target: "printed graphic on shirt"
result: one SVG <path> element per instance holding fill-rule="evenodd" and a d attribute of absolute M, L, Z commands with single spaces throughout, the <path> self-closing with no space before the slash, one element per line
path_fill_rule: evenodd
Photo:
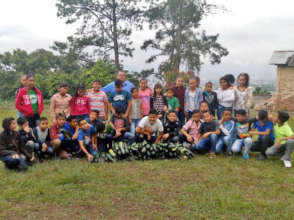
<path fill-rule="evenodd" d="M 238 136 L 238 137 L 242 139 L 248 137 L 249 135 L 249 123 L 243 123 L 237 122 L 236 124 L 236 128 Z"/>

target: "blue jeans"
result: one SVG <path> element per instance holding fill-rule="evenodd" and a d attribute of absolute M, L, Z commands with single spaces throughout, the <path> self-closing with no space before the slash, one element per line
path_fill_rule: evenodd
<path fill-rule="evenodd" d="M 183 110 L 180 110 L 178 113 L 178 118 L 180 123 L 180 127 L 184 127 L 183 126 L 185 123 L 185 114 Z"/>
<path fill-rule="evenodd" d="M 218 138 L 219 137 L 215 134 L 212 134 L 207 138 L 201 138 L 197 144 L 193 144 L 191 147 L 191 150 L 193 151 L 202 152 L 200 153 L 209 152 L 216 152 L 216 146 Z"/>
<path fill-rule="evenodd" d="M 91 156 L 96 156 L 97 152 L 93 147 L 92 142 L 87 140 L 84 140 L 83 142 L 85 147 L 89 154 L 93 155 Z"/>
<path fill-rule="evenodd" d="M 140 121 L 140 119 L 132 119 L 132 124 L 131 125 L 130 132 L 134 135 L 135 135 L 136 129 Z"/>
<path fill-rule="evenodd" d="M 25 171 L 29 168 L 28 167 L 25 161 L 21 156 L 17 159 L 14 159 L 12 156 L 14 155 L 8 155 L 6 156 L 5 156 L 1 158 L 0 159 L 1 161 L 5 163 L 5 167 L 9 169 L 12 169 L 21 171 Z"/>
<path fill-rule="evenodd" d="M 23 117 L 23 114 L 19 111 L 18 110 L 17 118 Z"/>
<path fill-rule="evenodd" d="M 219 120 L 221 120 L 223 113 L 224 110 L 227 109 L 229 109 L 232 113 L 232 107 L 226 107 L 219 105 L 218 104 L 218 108 L 217 115 Z"/>
<path fill-rule="evenodd" d="M 236 139 L 232 146 L 232 151 L 233 153 L 237 153 L 241 152 L 242 146 L 244 146 L 244 153 L 249 153 L 250 150 L 252 146 L 252 138 L 250 137 L 246 137 L 248 138 L 240 139 Z"/>
<path fill-rule="evenodd" d="M 233 142 L 234 142 L 234 138 L 230 136 L 223 136 L 219 137 L 219 138 L 216 145 L 216 153 L 220 153 L 223 149 L 224 146 L 228 147 L 227 148 L 227 152 L 231 152 L 233 150 L 231 150 Z"/>

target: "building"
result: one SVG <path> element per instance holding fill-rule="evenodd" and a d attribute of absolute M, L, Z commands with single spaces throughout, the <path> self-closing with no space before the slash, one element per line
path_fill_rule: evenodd
<path fill-rule="evenodd" d="M 277 67 L 276 93 L 275 94 L 273 98 L 273 108 L 276 110 L 288 110 L 293 111 L 294 109 L 294 50 L 292 51 L 274 51 L 274 52 L 271 58 L 270 63 L 272 65 L 276 65 Z"/>

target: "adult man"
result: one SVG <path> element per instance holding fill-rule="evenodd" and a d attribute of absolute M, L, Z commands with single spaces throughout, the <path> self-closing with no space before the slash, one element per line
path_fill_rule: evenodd
<path fill-rule="evenodd" d="M 70 102 L 72 98 L 71 95 L 68 94 L 68 85 L 66 84 L 60 84 L 59 91 L 59 92 L 52 96 L 51 100 L 50 101 L 50 111 L 51 119 L 54 123 L 55 122 L 58 115 L 61 114 L 65 114 L 67 118 L 70 114 Z"/>
<path fill-rule="evenodd" d="M 120 70 L 117 74 L 117 75 L 116 79 L 121 80 L 123 84 L 123 90 L 128 91 L 126 92 L 131 93 L 131 89 L 134 87 L 133 83 L 129 82 L 131 81 L 126 81 L 126 76 L 125 72 L 121 71 Z M 104 91 L 106 93 L 110 93 L 115 91 L 115 83 L 114 81 L 110 83 L 101 89 L 103 90 L 101 91 Z"/>

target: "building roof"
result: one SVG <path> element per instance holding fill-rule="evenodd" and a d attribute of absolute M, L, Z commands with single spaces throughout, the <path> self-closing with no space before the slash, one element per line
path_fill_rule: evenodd
<path fill-rule="evenodd" d="M 292 51 L 274 51 L 274 52 L 270 60 L 270 64 L 273 65 L 282 65 L 293 66 L 294 68 L 294 50 Z"/>

